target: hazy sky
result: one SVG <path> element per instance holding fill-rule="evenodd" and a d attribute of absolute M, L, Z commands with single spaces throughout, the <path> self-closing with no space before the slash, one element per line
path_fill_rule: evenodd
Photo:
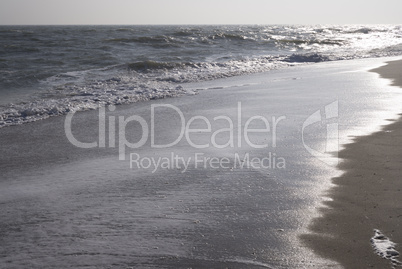
<path fill-rule="evenodd" d="M 0 0 L 0 24 L 314 24 L 385 23 L 402 24 L 402 0 L 288 0 L 170 0 L 45 0 Z"/>

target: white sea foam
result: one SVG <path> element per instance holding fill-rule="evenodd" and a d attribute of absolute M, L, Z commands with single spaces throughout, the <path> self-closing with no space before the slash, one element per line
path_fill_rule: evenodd
<path fill-rule="evenodd" d="M 370 241 L 373 247 L 376 254 L 385 259 L 387 259 L 391 261 L 393 268 L 397 267 L 402 266 L 402 262 L 397 259 L 400 255 L 398 251 L 395 249 L 396 245 L 394 242 L 393 242 L 380 231 L 376 229 L 374 231 L 375 235 L 372 237 Z"/>
<path fill-rule="evenodd" d="M 42 99 L 28 103 L 12 104 L 7 108 L 0 111 L 0 127 L 20 124 L 45 119 L 52 116 L 64 115 L 71 111 L 82 111 L 93 110 L 105 105 L 117 105 L 133 103 L 140 101 L 144 101 L 154 99 L 179 96 L 188 93 L 180 86 L 175 87 L 155 88 L 140 88 L 135 90 L 129 89 L 101 89 L 93 87 L 77 88 L 71 89 L 69 94 L 64 93 L 67 97 L 61 97 L 54 99 Z"/>
<path fill-rule="evenodd" d="M 46 79 L 41 83 L 51 89 L 35 97 L 35 101 L 12 104 L 0 109 L 0 127 L 20 124 L 48 118 L 52 116 L 64 115 L 71 111 L 81 111 L 92 110 L 104 105 L 115 105 L 128 104 L 148 100 L 179 96 L 185 94 L 194 94 L 193 90 L 189 92 L 179 84 L 183 83 L 210 80 L 250 73 L 255 73 L 288 66 L 294 64 L 283 62 L 275 62 L 270 56 L 247 60 L 231 61 L 226 63 L 178 64 L 161 63 L 149 61 L 107 68 L 60 74 Z M 105 79 L 102 77 L 110 77 Z"/>

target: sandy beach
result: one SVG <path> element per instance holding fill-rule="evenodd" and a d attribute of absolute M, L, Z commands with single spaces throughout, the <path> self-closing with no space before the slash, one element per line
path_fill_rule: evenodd
<path fill-rule="evenodd" d="M 345 172 L 342 176 L 332 179 L 335 186 L 327 194 L 332 200 L 325 203 L 325 207 L 321 209 L 322 216 L 316 219 L 310 227 L 314 234 L 301 236 L 305 243 L 313 248 L 316 253 L 339 262 L 346 268 L 392 268 L 392 260 L 382 258 L 374 253 L 370 240 L 374 235 L 374 229 L 378 229 L 393 242 L 397 244 L 396 250 L 401 252 L 402 236 L 402 187 L 401 172 L 402 150 L 400 146 L 402 142 L 402 120 L 398 120 L 372 135 L 356 138 L 354 143 L 347 145 L 345 149 L 340 152 L 339 157 L 343 159 L 339 168 Z M 392 85 L 402 87 L 402 61 L 393 61 L 384 66 L 370 71 L 379 73 L 384 78 L 392 80 Z M 394 262 L 394 266 L 398 265 Z"/>

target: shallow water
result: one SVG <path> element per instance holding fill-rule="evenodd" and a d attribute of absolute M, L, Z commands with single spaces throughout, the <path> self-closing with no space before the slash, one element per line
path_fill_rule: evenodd
<path fill-rule="evenodd" d="M 328 166 L 325 161 L 332 158 L 330 152 L 326 152 L 327 125 L 337 123 L 340 143 L 351 142 L 351 136 L 372 132 L 388 118 L 396 118 L 401 96 L 398 88 L 387 86 L 388 81 L 379 79 L 377 74 L 365 71 L 391 59 L 362 60 L 327 63 L 200 83 L 182 84 L 186 90 L 198 91 L 198 95 L 191 95 L 118 107 L 113 111 L 105 107 L 105 130 L 99 128 L 99 110 L 73 114 L 71 132 L 80 143 L 101 142 L 99 130 L 106 131 L 105 146 L 85 149 L 75 147 L 68 140 L 65 133 L 65 117 L 58 117 L 23 125 L 0 129 L 0 167 L 2 172 L 0 184 L 1 220 L 1 263 L 10 268 L 85 268 L 186 268 L 190 267 L 273 268 L 339 268 L 335 262 L 321 259 L 300 243 L 298 235 L 307 231 L 309 221 L 315 216 L 323 198 L 321 194 L 330 187 L 330 178 L 340 173 L 332 166 Z M 145 132 L 135 120 L 119 131 L 121 124 L 119 117 L 137 116 L 143 118 L 150 128 L 154 118 L 155 144 L 167 144 L 175 141 L 180 134 L 183 120 L 172 105 L 182 112 L 186 125 L 193 117 L 202 116 L 190 124 L 191 129 L 207 129 L 206 121 L 211 122 L 211 131 L 193 133 L 167 148 L 152 147 L 150 132 L 143 146 L 135 148 L 125 147 L 124 160 L 119 160 L 121 134 L 131 143 L 139 142 Z M 234 136 L 233 147 L 218 148 L 212 145 L 212 133 L 227 127 L 229 122 L 215 117 L 225 117 L 233 121 Z M 243 133 L 248 119 L 256 116 L 266 118 L 270 125 L 270 132 L 250 133 L 248 143 Z M 152 158 L 169 157 L 173 154 L 190 161 L 187 170 L 171 162 L 169 167 L 155 169 L 146 162 Z M 283 158 L 286 165 L 269 167 L 243 166 L 245 153 L 260 160 L 275 155 L 276 159 Z M 228 159 L 228 166 L 215 168 L 209 161 L 205 167 L 194 160 L 197 153 L 209 158 Z M 325 107 L 338 101 L 337 117 L 328 119 Z M 215 142 L 221 146 L 230 140 L 229 131 L 215 135 Z M 302 128 L 307 119 L 319 110 L 323 120 Z M 129 160 L 132 153 L 137 154 L 146 161 L 139 167 Z M 248 126 L 258 130 L 266 127 L 261 120 L 256 120 Z M 305 146 L 323 153 L 324 159 L 311 155 Z M 276 137 L 272 135 L 274 119 L 286 117 L 277 124 Z M 109 124 L 115 119 L 114 140 Z M 210 144 L 207 148 L 197 148 L 188 141 L 197 145 Z M 151 118 L 152 105 L 160 105 Z M 251 146 L 265 144 L 269 146 L 261 149 Z M 239 154 L 241 160 L 237 162 L 234 154 Z M 111 147 L 111 141 L 115 141 L 115 147 Z M 242 110 L 239 117 L 239 102 Z"/>

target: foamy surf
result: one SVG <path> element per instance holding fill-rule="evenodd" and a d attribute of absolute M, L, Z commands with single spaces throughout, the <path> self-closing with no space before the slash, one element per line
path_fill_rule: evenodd
<path fill-rule="evenodd" d="M 43 86 L 50 88 L 34 96 L 35 101 L 15 103 L 0 108 L 0 128 L 5 126 L 16 125 L 43 119 L 54 116 L 64 115 L 71 111 L 83 111 L 96 109 L 101 106 L 129 104 L 137 102 L 178 96 L 186 94 L 194 94 L 194 91 L 187 91 L 180 84 L 191 82 L 206 81 L 220 78 L 231 77 L 246 74 L 262 72 L 294 65 L 294 63 L 275 61 L 273 57 L 262 57 L 256 59 L 233 61 L 225 63 L 172 63 L 148 61 L 115 66 L 103 69 L 88 70 L 84 72 L 70 72 L 53 76 L 41 82 Z"/>
<path fill-rule="evenodd" d="M 353 59 L 402 55 L 402 28 L 397 25 L 346 25 L 342 26 L 326 25 L 318 26 L 267 25 L 263 26 L 71 26 L 0 26 L 0 127 L 25 123 L 67 113 L 71 111 L 82 111 L 96 108 L 103 105 L 118 105 L 153 99 L 179 96 L 185 92 L 182 87 L 183 83 L 205 81 L 267 71 L 301 64 Z"/>

